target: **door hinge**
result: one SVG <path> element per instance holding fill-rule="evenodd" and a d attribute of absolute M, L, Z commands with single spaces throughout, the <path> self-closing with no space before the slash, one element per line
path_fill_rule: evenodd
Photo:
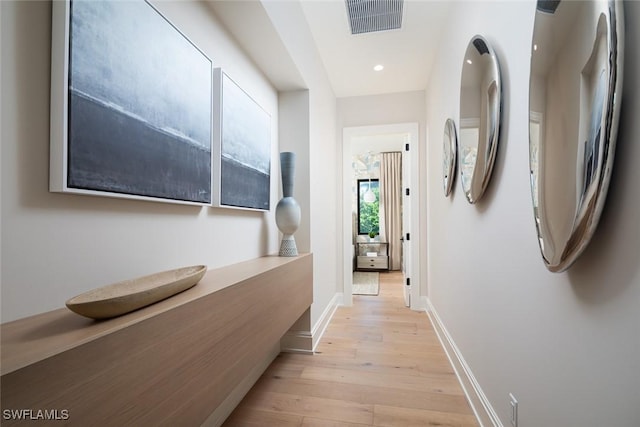
<path fill-rule="evenodd" d="M 408 188 L 407 187 L 405 192 L 406 196 L 409 196 L 410 194 L 410 189 Z"/>
<path fill-rule="evenodd" d="M 409 241 L 410 239 L 410 233 L 406 233 L 406 240 Z"/>
<path fill-rule="evenodd" d="M 405 145 L 405 151 L 409 151 L 410 149 L 410 145 L 411 144 L 407 143 Z"/>
<path fill-rule="evenodd" d="M 406 278 L 406 286 L 410 286 L 410 278 Z"/>

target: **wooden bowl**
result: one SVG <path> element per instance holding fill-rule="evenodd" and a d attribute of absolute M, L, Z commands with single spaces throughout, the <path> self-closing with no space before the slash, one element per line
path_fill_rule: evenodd
<path fill-rule="evenodd" d="M 83 316 L 94 319 L 105 319 L 118 316 L 141 308 L 167 298 L 192 287 L 197 284 L 207 271 L 207 267 L 203 265 L 198 265 L 161 272 L 138 278 L 115 283 L 86 292 L 70 299 L 66 302 L 66 306 L 72 311 Z"/>

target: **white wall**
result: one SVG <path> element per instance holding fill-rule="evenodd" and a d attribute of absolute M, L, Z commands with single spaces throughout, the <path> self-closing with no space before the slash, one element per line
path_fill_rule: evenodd
<path fill-rule="evenodd" d="M 335 299 L 336 291 L 338 256 L 335 250 L 338 239 L 336 213 L 338 209 L 336 204 L 338 188 L 336 178 L 338 171 L 335 122 L 336 114 L 336 100 L 302 10 L 301 5 L 297 2 L 263 1 L 263 6 L 306 84 L 308 91 L 308 120 L 299 125 L 308 128 L 308 139 L 299 141 L 301 151 L 309 154 L 306 162 L 298 165 L 299 169 L 307 169 L 309 186 L 299 190 L 308 192 L 309 207 L 302 205 L 303 210 L 308 208 L 309 220 L 310 248 L 314 255 L 314 300 L 311 310 L 311 329 L 316 328 Z"/>
<path fill-rule="evenodd" d="M 342 129 L 346 127 L 369 126 L 415 122 L 420 124 L 420 133 L 423 134 L 425 122 L 425 91 L 406 92 L 365 96 L 338 98 L 337 102 L 338 112 L 337 110 L 338 131 L 342 137 Z M 421 141 L 425 140 L 421 136 Z"/>
<path fill-rule="evenodd" d="M 615 164 L 607 202 L 600 224 L 587 250 L 568 272 L 556 274 L 546 271 L 539 252 L 533 218 L 528 171 L 528 115 L 529 57 L 535 2 L 491 2 L 456 2 L 427 91 L 428 153 L 429 184 L 423 195 L 428 198 L 428 268 L 429 298 L 504 425 L 509 425 L 509 392 L 519 400 L 519 426 L 636 426 L 640 424 L 640 401 L 637 388 L 640 383 L 640 235 L 640 201 L 637 187 L 640 177 L 637 161 L 640 157 L 640 124 L 636 118 L 640 103 L 640 55 L 636 47 L 640 42 L 640 33 L 635 23 L 640 22 L 640 3 L 626 2 L 626 60 L 622 112 Z M 493 177 L 484 198 L 475 206 L 467 203 L 457 178 L 452 198 L 443 197 L 441 171 L 443 123 L 450 116 L 459 125 L 459 88 L 463 54 L 473 34 L 483 34 L 491 42 L 500 59 L 504 84 L 503 125 Z"/>
<path fill-rule="evenodd" d="M 310 123 L 309 110 L 309 90 L 304 90 L 279 92 L 279 117 L 280 151 L 293 151 L 296 156 L 296 167 L 294 181 L 294 197 L 301 207 L 301 219 L 299 228 L 295 233 L 296 246 L 299 252 L 311 252 L 310 234 L 311 235 L 310 207 L 309 146 Z M 278 194 L 283 195 L 281 187 Z"/>
<path fill-rule="evenodd" d="M 1 253 L 2 322 L 62 307 L 66 299 L 85 291 L 109 283 L 175 267 L 203 263 L 213 268 L 277 252 L 279 237 L 272 212 L 264 213 L 52 193 L 48 192 L 51 3 L 47 2 L 2 1 L 2 10 L 2 88 Z M 272 116 L 272 180 L 271 203 L 274 208 L 279 192 L 278 132 L 278 101 L 276 91 L 228 35 L 207 6 L 196 2 L 157 2 L 162 13 L 213 60 L 215 66 L 220 66 Z"/>

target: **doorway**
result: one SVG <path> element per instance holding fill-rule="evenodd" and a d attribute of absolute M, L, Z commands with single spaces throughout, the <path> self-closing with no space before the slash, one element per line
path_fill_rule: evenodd
<path fill-rule="evenodd" d="M 411 194 L 418 195 L 418 123 L 405 123 L 401 124 L 343 128 L 343 135 L 343 285 L 343 304 L 349 306 L 353 305 L 353 273 L 356 261 L 356 241 L 357 231 L 353 229 L 359 225 L 354 219 L 354 192 L 357 175 L 353 157 L 363 153 L 376 153 L 394 151 L 402 151 L 402 206 L 402 253 L 403 289 L 406 305 L 415 310 L 420 309 L 419 288 L 420 267 L 419 262 L 419 247 L 417 239 L 419 218 L 419 205 L 417 201 L 411 201 Z M 370 174 L 367 178 L 373 178 Z"/>

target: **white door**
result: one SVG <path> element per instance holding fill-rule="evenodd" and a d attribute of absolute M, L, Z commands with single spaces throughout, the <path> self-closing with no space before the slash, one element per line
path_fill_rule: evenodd
<path fill-rule="evenodd" d="M 410 136 L 408 133 L 405 138 L 405 146 L 402 152 L 402 184 L 403 188 L 402 223 L 402 264 L 404 296 L 404 302 L 407 307 L 411 306 L 411 251 L 411 190 L 410 186 L 411 180 L 411 155 Z"/>

